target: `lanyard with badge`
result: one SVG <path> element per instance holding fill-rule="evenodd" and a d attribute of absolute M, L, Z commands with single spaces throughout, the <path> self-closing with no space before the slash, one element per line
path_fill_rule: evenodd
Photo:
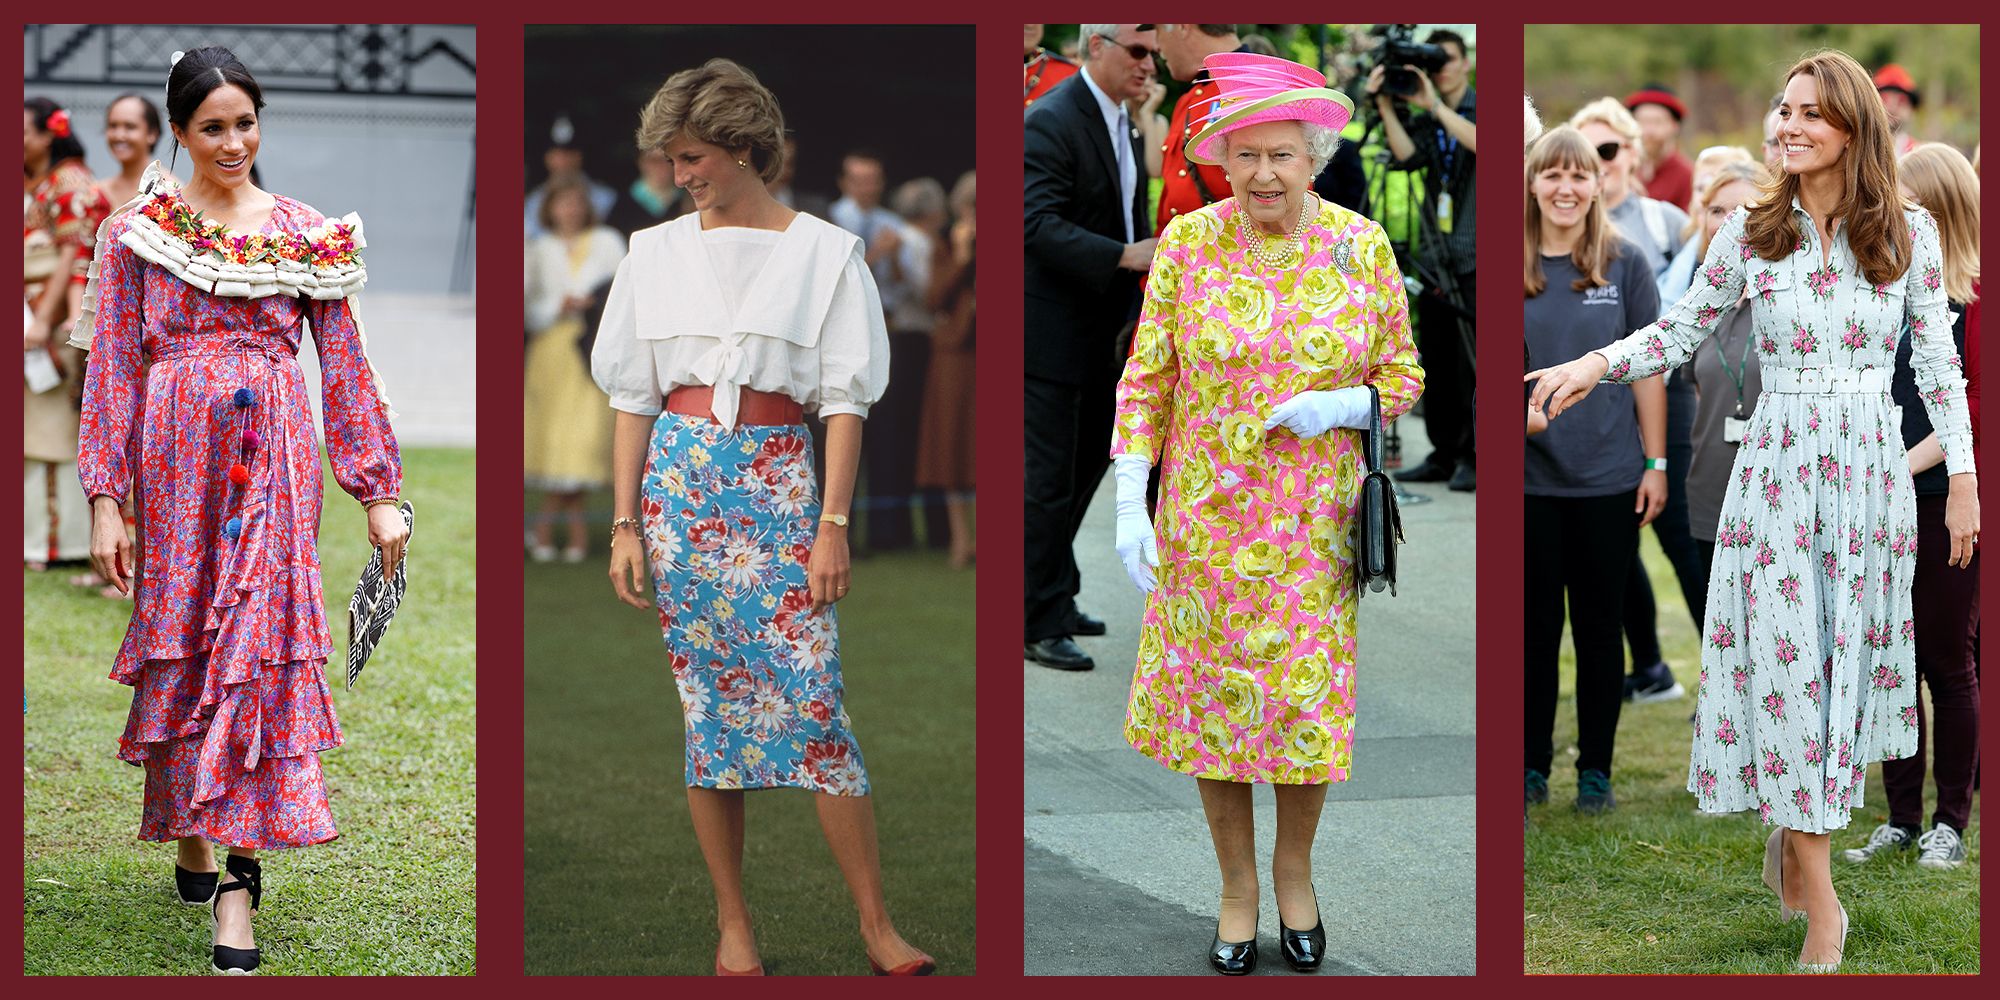
<path fill-rule="evenodd" d="M 1735 387 L 1736 399 L 1734 412 L 1724 419 L 1722 430 L 1723 442 L 1727 444 L 1740 444 L 1744 438 L 1748 422 L 1748 415 L 1744 410 L 1743 399 L 1745 382 L 1747 375 L 1747 360 L 1754 338 L 1750 332 L 1746 332 L 1735 370 L 1731 370 L 1723 344 L 1718 339 L 1716 346 L 1718 362 Z"/>
<path fill-rule="evenodd" d="M 1439 231 L 1443 233 L 1450 233 L 1453 229 L 1453 201 L 1450 189 L 1450 181 L 1458 142 L 1455 137 L 1450 137 L 1441 123 L 1435 126 L 1442 164 L 1442 168 L 1438 180 L 1440 189 L 1436 200 Z"/>

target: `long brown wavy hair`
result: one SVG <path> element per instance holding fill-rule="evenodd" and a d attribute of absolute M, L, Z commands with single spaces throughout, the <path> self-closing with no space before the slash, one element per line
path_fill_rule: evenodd
<path fill-rule="evenodd" d="M 1580 168 L 1602 177 L 1602 164 L 1595 149 L 1575 126 L 1561 125 L 1541 135 L 1529 150 L 1525 175 L 1524 297 L 1536 297 L 1546 289 L 1547 280 L 1541 264 L 1541 211 L 1531 188 L 1540 172 L 1553 168 Z M 1583 232 L 1572 250 L 1571 259 L 1582 276 L 1572 283 L 1573 290 L 1580 291 L 1609 284 L 1603 273 L 1606 264 L 1617 256 L 1618 243 L 1604 206 L 1601 187 L 1586 212 Z"/>
<path fill-rule="evenodd" d="M 1842 221 L 1847 241 L 1866 282 L 1880 286 L 1900 279 L 1910 264 L 1912 249 L 1898 186 L 1894 144 L 1886 115 L 1868 74 L 1851 56 L 1831 48 L 1807 54 L 1785 74 L 1786 83 L 1800 75 L 1809 75 L 1818 83 L 1818 111 L 1828 123 L 1850 135 L 1839 165 L 1844 181 L 1842 197 L 1830 214 Z M 1746 242 L 1761 259 L 1779 261 L 1797 252 L 1802 238 L 1791 205 L 1801 186 L 1798 174 L 1781 171 L 1749 212 L 1745 228 Z"/>

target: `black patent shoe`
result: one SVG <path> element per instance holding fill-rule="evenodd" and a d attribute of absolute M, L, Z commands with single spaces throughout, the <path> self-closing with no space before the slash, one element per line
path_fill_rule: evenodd
<path fill-rule="evenodd" d="M 219 872 L 198 872 L 189 870 L 175 864 L 176 891 L 180 902 L 185 905 L 205 905 L 215 896 L 219 876 Z"/>
<path fill-rule="evenodd" d="M 250 897 L 250 909 L 253 915 L 261 904 L 261 868 L 258 860 L 230 854 L 225 859 L 226 869 L 237 881 L 219 885 L 214 896 L 214 903 L 217 910 L 224 894 L 237 890 L 246 890 Z M 227 975 L 253 975 L 260 964 L 260 952 L 258 948 L 241 949 L 215 944 L 212 937 L 212 963 L 215 973 Z M 212 911 L 215 933 L 219 933 L 219 920 Z"/>
<path fill-rule="evenodd" d="M 1088 671 L 1094 669 L 1094 660 L 1068 636 L 1056 636 L 1025 645 L 1025 659 L 1043 666 L 1066 671 Z"/>
<path fill-rule="evenodd" d="M 1220 974 L 1234 976 L 1254 974 L 1258 960 L 1257 942 L 1253 932 L 1252 940 L 1238 942 L 1226 942 L 1220 939 L 1218 922 L 1218 930 L 1208 955 L 1209 964 Z"/>
<path fill-rule="evenodd" d="M 1294 930 L 1280 923 L 1281 954 L 1294 971 L 1304 973 L 1317 971 L 1325 955 L 1325 935 L 1322 921 L 1316 911 L 1316 922 L 1312 929 L 1305 931 Z"/>

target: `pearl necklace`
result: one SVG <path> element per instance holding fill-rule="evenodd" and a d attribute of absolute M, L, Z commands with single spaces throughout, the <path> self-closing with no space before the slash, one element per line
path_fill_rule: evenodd
<path fill-rule="evenodd" d="M 1264 234 L 1251 223 L 1247 208 L 1239 205 L 1239 223 L 1245 244 L 1256 248 L 1253 253 L 1254 259 L 1265 268 L 1274 268 L 1290 257 L 1294 248 L 1301 246 L 1304 230 L 1318 196 L 1309 192 L 1302 201 L 1300 214 L 1294 226 L 1284 239 L 1274 244 L 1264 241 Z"/>

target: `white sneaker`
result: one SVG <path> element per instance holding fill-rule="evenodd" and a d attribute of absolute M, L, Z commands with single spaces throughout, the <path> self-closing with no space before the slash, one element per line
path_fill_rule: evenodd
<path fill-rule="evenodd" d="M 1845 860 L 1852 863 L 1865 863 L 1881 853 L 1891 853 L 1909 848 L 1913 841 L 1908 831 L 1892 824 L 1882 824 L 1875 829 L 1864 847 L 1843 850 L 1842 855 Z"/>
<path fill-rule="evenodd" d="M 1966 855 L 1964 844 L 1958 832 L 1946 823 L 1936 823 L 1935 828 L 1919 837 L 1917 843 L 1921 851 L 1917 864 L 1921 867 L 1936 870 L 1951 870 L 1963 865 Z"/>

